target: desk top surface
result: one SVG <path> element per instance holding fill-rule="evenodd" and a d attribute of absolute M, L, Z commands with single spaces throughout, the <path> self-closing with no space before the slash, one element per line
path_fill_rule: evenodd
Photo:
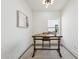
<path fill-rule="evenodd" d="M 42 34 L 36 34 L 31 37 L 63 37 L 60 35 L 56 35 L 56 36 L 53 34 L 46 34 L 40 33 Z"/>

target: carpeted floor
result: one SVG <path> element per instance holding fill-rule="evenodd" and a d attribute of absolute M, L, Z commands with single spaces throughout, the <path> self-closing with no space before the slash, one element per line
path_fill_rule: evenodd
<path fill-rule="evenodd" d="M 35 56 L 33 58 L 31 57 L 33 52 L 33 47 L 32 47 L 20 58 L 22 59 L 77 59 L 75 57 L 68 52 L 65 48 L 61 46 L 61 53 L 63 57 L 61 58 L 59 56 L 58 52 L 55 50 L 40 50 L 36 51 Z M 56 48 L 55 45 L 54 47 Z"/>

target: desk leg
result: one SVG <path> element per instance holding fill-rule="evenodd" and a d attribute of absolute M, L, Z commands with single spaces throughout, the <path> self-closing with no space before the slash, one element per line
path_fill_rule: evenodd
<path fill-rule="evenodd" d="M 60 57 L 62 57 L 61 53 L 60 52 L 60 38 L 58 41 L 58 48 L 57 52 L 58 52 Z"/>
<path fill-rule="evenodd" d="M 57 53 L 58 52 L 60 57 L 62 58 L 62 56 L 59 49 L 58 51 L 57 49 Z"/>
<path fill-rule="evenodd" d="M 36 56 L 35 55 L 36 49 L 35 43 L 36 45 L 36 41 L 34 39 L 34 49 L 32 57 Z"/>
<path fill-rule="evenodd" d="M 36 56 L 35 55 L 36 50 L 34 50 L 33 53 L 32 57 Z"/>

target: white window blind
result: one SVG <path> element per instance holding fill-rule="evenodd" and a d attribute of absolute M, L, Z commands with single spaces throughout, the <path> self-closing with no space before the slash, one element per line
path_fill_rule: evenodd
<path fill-rule="evenodd" d="M 48 20 L 48 31 L 52 31 L 51 32 L 55 31 L 55 25 L 58 25 L 59 28 L 59 23 L 60 25 L 59 20 Z"/>

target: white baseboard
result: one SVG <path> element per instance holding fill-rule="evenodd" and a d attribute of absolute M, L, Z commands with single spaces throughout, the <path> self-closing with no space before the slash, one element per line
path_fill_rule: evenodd
<path fill-rule="evenodd" d="M 74 53 L 74 51 L 63 44 L 61 45 L 69 52 L 77 59 L 78 59 L 78 55 L 76 51 Z"/>
<path fill-rule="evenodd" d="M 26 50 L 20 55 L 18 59 L 22 59 L 21 58 L 25 53 L 26 52 L 32 47 L 32 44 L 30 44 Z"/>

